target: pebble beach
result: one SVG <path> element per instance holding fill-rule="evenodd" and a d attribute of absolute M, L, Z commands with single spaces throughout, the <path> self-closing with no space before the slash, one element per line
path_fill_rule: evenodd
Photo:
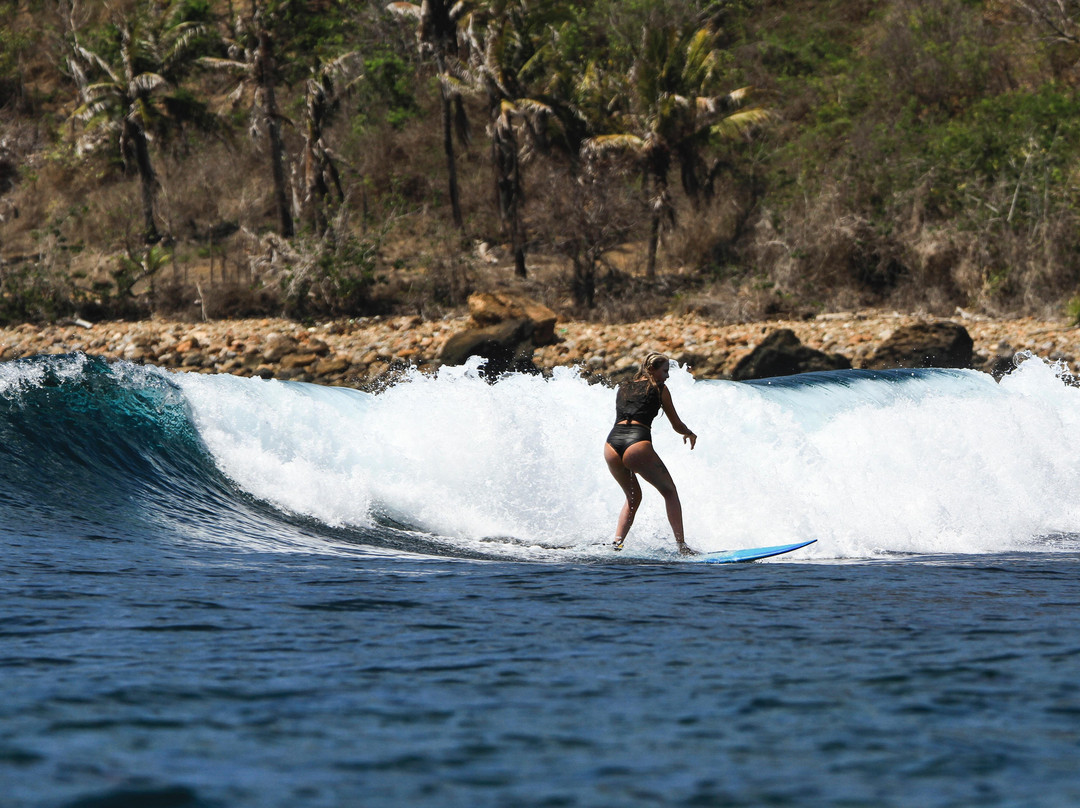
<path fill-rule="evenodd" d="M 415 316 L 359 318 L 306 325 L 283 319 L 243 319 L 190 323 L 161 320 L 91 323 L 79 320 L 47 325 L 24 324 L 0 329 L 0 362 L 42 354 L 83 353 L 181 371 L 255 376 L 359 387 L 377 386 L 410 365 L 428 373 L 440 367 L 439 354 L 450 336 L 476 326 L 466 314 L 428 321 Z M 585 374 L 599 378 L 627 370 L 649 351 L 660 350 L 690 368 L 698 378 L 725 378 L 739 361 L 773 331 L 786 327 L 811 348 L 848 357 L 857 369 L 896 328 L 922 321 L 947 319 L 963 326 L 973 338 L 976 369 L 987 369 L 997 360 L 1027 351 L 1049 361 L 1061 361 L 1075 374 L 1080 353 L 1080 329 L 1066 322 L 1032 318 L 1000 319 L 959 313 L 953 318 L 930 318 L 892 312 L 827 313 L 808 320 L 784 320 L 722 325 L 688 314 L 614 325 L 560 320 L 555 327 L 556 343 L 536 347 L 532 360 L 544 372 L 559 366 L 579 366 Z"/>

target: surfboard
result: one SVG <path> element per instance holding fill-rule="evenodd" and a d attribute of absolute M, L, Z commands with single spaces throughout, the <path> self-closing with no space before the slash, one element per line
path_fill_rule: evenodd
<path fill-rule="evenodd" d="M 810 540 L 805 542 L 776 546 L 740 549 L 710 553 L 687 557 L 685 560 L 701 563 L 715 563 L 713 564 L 748 562 L 771 557 L 791 552 L 807 546 L 816 542 L 816 540 Z"/>

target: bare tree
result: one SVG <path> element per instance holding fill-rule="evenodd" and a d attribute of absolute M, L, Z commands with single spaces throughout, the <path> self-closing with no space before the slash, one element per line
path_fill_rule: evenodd
<path fill-rule="evenodd" d="M 1073 44 L 1080 43 L 1080 0 L 1012 0 L 1012 4 L 1027 15 L 1043 29 L 1049 38 L 1056 41 Z"/>

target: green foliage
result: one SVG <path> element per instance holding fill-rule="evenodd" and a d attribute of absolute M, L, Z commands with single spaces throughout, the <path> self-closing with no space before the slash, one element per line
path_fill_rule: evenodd
<path fill-rule="evenodd" d="M 382 50 L 366 57 L 364 61 L 364 75 L 356 90 L 357 99 L 352 120 L 353 131 L 358 132 L 384 121 L 398 131 L 418 115 L 420 110 L 414 90 L 415 71 L 400 55 Z"/>
<path fill-rule="evenodd" d="M 74 312 L 74 291 L 69 278 L 40 263 L 29 263 L 0 267 L 0 324 L 7 325 L 12 323 L 50 321 Z"/>
<path fill-rule="evenodd" d="M 1068 302 L 1066 308 L 1066 314 L 1069 321 L 1075 326 L 1080 326 L 1080 295 L 1074 295 Z"/>
<path fill-rule="evenodd" d="M 180 0 L 174 6 L 174 13 L 178 21 L 210 23 L 214 22 L 215 18 L 214 4 L 210 0 Z"/>
<path fill-rule="evenodd" d="M 1056 185 L 1066 181 L 1069 165 L 1080 146 L 1080 100 L 1072 90 L 1052 84 L 1048 84 L 1031 91 L 1021 91 L 980 99 L 961 115 L 950 120 L 938 129 L 938 137 L 931 138 L 931 155 L 937 164 L 944 166 L 961 178 L 989 181 L 1014 170 L 1032 155 L 1042 157 L 1050 180 Z"/>
<path fill-rule="evenodd" d="M 415 35 L 423 29 L 390 22 L 384 3 L 360 4 L 336 0 L 123 0 L 90 13 L 97 27 L 76 32 L 87 58 L 79 116 L 87 129 L 102 128 L 78 145 L 109 147 L 114 159 L 142 176 L 148 233 L 153 231 L 155 194 L 167 201 L 157 216 L 181 230 L 194 201 L 178 199 L 185 175 L 206 175 L 203 187 L 217 189 L 212 169 L 195 165 L 201 144 L 194 127 L 247 130 L 241 103 L 257 110 L 272 89 L 277 105 L 262 116 L 278 125 L 281 182 L 292 179 L 302 206 L 318 195 L 328 219 L 362 192 L 364 212 L 427 209 L 457 202 L 432 171 L 462 170 L 467 240 L 491 237 L 497 213 L 521 222 L 505 232 L 535 251 L 564 249 L 566 233 L 553 211 L 587 175 L 598 197 L 629 210 L 617 238 L 640 242 L 681 229 L 678 238 L 659 244 L 660 258 L 670 260 L 694 232 L 681 212 L 694 204 L 703 247 L 685 264 L 733 278 L 756 272 L 782 293 L 796 280 L 812 286 L 822 265 L 881 298 L 913 269 L 912 242 L 930 230 L 964 254 L 972 285 L 996 301 L 1040 298 L 1017 283 L 1019 267 L 1038 267 L 1044 288 L 1071 295 L 1080 235 L 1080 97 L 1073 50 L 1049 45 L 1037 18 L 975 0 L 786 0 L 765 4 L 748 0 L 492 0 L 440 4 L 453 42 L 438 61 L 418 55 Z M 364 240 L 342 230 L 321 243 L 310 234 L 297 238 L 304 269 L 274 276 L 291 310 L 311 314 L 364 308 L 377 259 Z M 70 82 L 40 79 L 41 65 L 27 66 L 46 23 L 26 21 L 58 7 L 43 0 L 0 5 L 0 107 L 24 91 L 25 74 L 59 94 Z M 724 119 L 702 113 L 728 92 L 755 86 L 776 121 L 747 146 L 746 127 L 724 142 Z M 213 60 L 246 80 L 227 105 L 224 85 L 189 58 L 167 60 L 170 28 L 195 25 L 205 32 L 184 42 L 194 54 L 207 51 L 212 32 L 220 36 Z M 344 53 L 363 58 L 359 82 L 326 85 L 326 112 L 313 126 L 311 80 Z M 266 179 L 229 191 L 251 202 L 238 218 L 254 233 L 267 226 Z M 122 296 L 135 296 L 133 280 L 157 260 L 139 252 L 118 261 L 114 286 Z M 460 114 L 469 116 L 473 135 L 434 169 L 447 130 L 465 134 Z M 268 149 L 235 138 L 240 160 L 263 160 Z M 583 158 L 581 144 L 606 142 L 624 147 L 623 164 L 599 147 Z M 18 180 L 28 184 L 43 168 L 20 152 L 8 162 L 31 167 Z M 255 64 L 259 32 L 268 32 L 272 59 Z M 30 271 L 12 280 L 33 300 L 36 276 Z M 226 8 L 246 22 L 226 42 Z M 124 25 L 132 35 L 130 70 L 123 71 Z M 186 133 L 185 150 L 162 151 L 176 133 Z M 783 281 L 763 268 L 786 261 Z M 123 226 L 97 234 L 118 243 Z M 746 111 L 741 94 L 728 100 L 734 111 Z M 225 119 L 209 116 L 210 98 Z"/>
<path fill-rule="evenodd" d="M 116 266 L 111 272 L 116 298 L 123 299 L 133 297 L 135 286 L 142 280 L 152 278 L 168 263 L 172 256 L 171 250 L 158 243 L 138 252 L 129 250 L 127 254 L 118 256 Z"/>
<path fill-rule="evenodd" d="M 263 10 L 265 20 L 272 34 L 282 76 L 286 84 L 294 84 L 306 77 L 312 64 L 328 61 L 352 48 L 359 35 L 353 15 L 349 13 L 346 3 L 313 4 L 308 0 L 260 0 L 257 4 Z"/>
<path fill-rule="evenodd" d="M 11 28 L 6 25 L 0 25 L 0 107 L 4 106 L 11 100 L 20 94 L 22 89 L 21 63 L 24 55 L 34 46 L 34 40 L 30 32 Z"/>

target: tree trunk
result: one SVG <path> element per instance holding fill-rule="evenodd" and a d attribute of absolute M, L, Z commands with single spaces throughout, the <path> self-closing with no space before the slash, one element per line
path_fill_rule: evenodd
<path fill-rule="evenodd" d="M 290 238 L 296 233 L 288 199 L 284 167 L 284 146 L 281 133 L 280 117 L 277 111 L 274 82 L 274 69 L 271 40 L 268 30 L 260 27 L 258 34 L 259 47 L 258 64 L 258 74 L 263 93 L 263 116 L 267 127 L 270 145 L 275 204 L 278 213 L 280 232 L 283 237 Z"/>
<path fill-rule="evenodd" d="M 147 244 L 157 243 L 161 238 L 156 226 L 155 217 L 155 200 L 157 181 L 149 153 L 149 146 L 145 134 L 139 125 L 125 119 L 124 125 L 125 137 L 132 146 L 140 181 L 142 207 L 144 219 L 144 237 Z"/>
<path fill-rule="evenodd" d="M 656 151 L 651 158 L 653 164 L 648 173 L 651 178 L 652 196 L 650 201 L 651 219 L 646 276 L 647 280 L 654 280 L 656 276 L 658 247 L 665 218 L 673 224 L 673 215 L 667 181 L 667 168 L 669 164 L 664 153 Z"/>
<path fill-rule="evenodd" d="M 527 276 L 525 260 L 525 242 L 524 229 L 521 221 L 520 206 L 522 191 L 519 154 L 514 129 L 510 123 L 496 119 L 492 140 L 493 160 L 496 176 L 497 202 L 501 220 L 514 257 L 516 275 L 523 278 Z"/>
<path fill-rule="evenodd" d="M 652 216 L 648 246 L 646 276 L 647 280 L 654 280 L 656 276 L 656 268 L 661 216 L 659 212 L 654 210 Z"/>
<path fill-rule="evenodd" d="M 310 123 L 304 151 L 304 198 L 303 202 L 307 209 L 312 230 L 317 235 L 322 235 L 328 227 L 327 199 L 329 192 L 325 179 L 323 160 L 316 152 L 316 131 Z"/>
<path fill-rule="evenodd" d="M 450 200 L 452 209 L 453 222 L 459 230 L 464 230 L 463 218 L 461 209 L 453 141 L 453 119 L 451 98 L 447 88 L 440 83 L 441 104 L 442 108 L 443 146 L 447 164 Z M 441 58 L 439 64 L 440 76 L 444 73 Z"/>
<path fill-rule="evenodd" d="M 581 244 L 576 244 L 572 258 L 574 272 L 572 285 L 575 302 L 585 305 L 590 310 L 595 307 L 595 269 L 596 261 L 591 247 L 582 249 Z"/>

